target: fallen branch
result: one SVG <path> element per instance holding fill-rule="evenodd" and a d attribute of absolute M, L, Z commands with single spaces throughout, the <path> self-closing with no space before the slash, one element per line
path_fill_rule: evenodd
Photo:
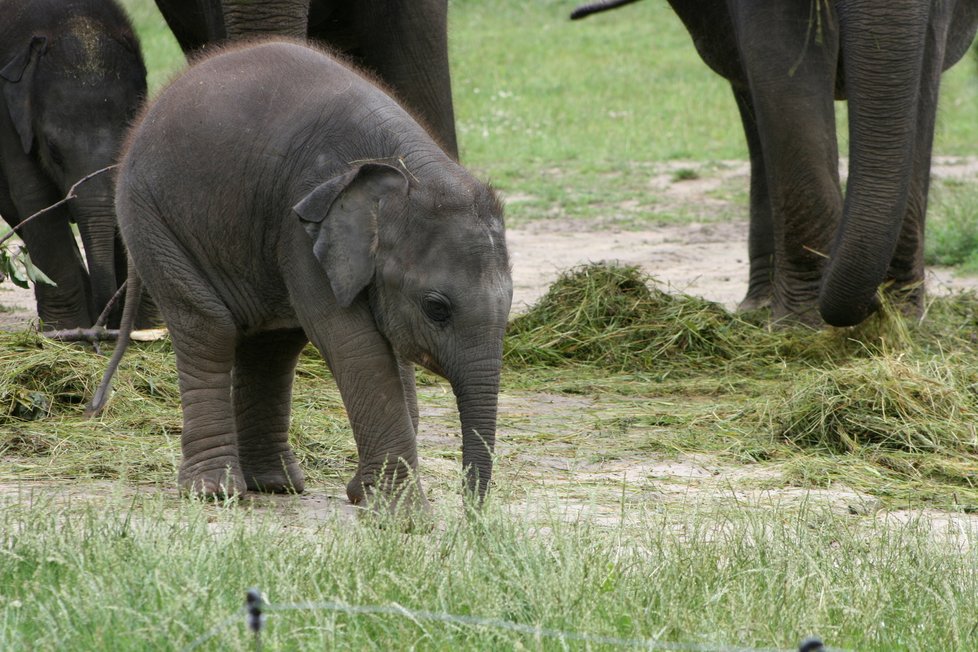
<path fill-rule="evenodd" d="M 7 233 L 0 237 L 0 247 L 15 234 L 17 230 L 36 218 L 66 203 L 77 196 L 75 192 L 79 186 L 93 178 L 105 172 L 118 167 L 118 164 L 114 164 L 95 171 L 83 177 L 77 181 L 69 188 L 68 192 L 64 198 L 53 204 L 38 211 L 20 222 Z"/>
<path fill-rule="evenodd" d="M 50 339 L 66 342 L 88 342 L 113 341 L 119 338 L 119 329 L 107 329 L 103 327 L 97 326 L 95 327 L 41 331 L 41 335 Z M 155 329 L 143 329 L 130 332 L 130 339 L 134 341 L 147 342 L 163 340 L 169 332 L 164 327 Z"/>
<path fill-rule="evenodd" d="M 119 329 L 106 329 L 103 327 L 92 327 L 90 328 L 82 328 L 42 331 L 41 335 L 54 340 L 65 342 L 89 342 L 94 344 L 103 341 L 110 341 L 117 340 L 119 335 Z"/>

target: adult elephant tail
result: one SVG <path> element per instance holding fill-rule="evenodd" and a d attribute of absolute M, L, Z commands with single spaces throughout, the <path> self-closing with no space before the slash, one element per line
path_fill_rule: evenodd
<path fill-rule="evenodd" d="M 570 16 L 571 21 L 581 19 L 593 14 L 613 9 L 633 3 L 639 0 L 599 0 L 599 1 L 580 6 L 573 11 Z"/>
<path fill-rule="evenodd" d="M 877 289 L 895 269 L 904 272 L 893 280 L 908 285 L 915 275 L 922 277 L 923 228 L 938 84 L 944 49 L 944 34 L 939 26 L 949 20 L 936 14 L 949 12 L 933 3 L 903 0 L 886 3 L 842 7 L 839 16 L 842 58 L 849 109 L 850 165 L 843 215 L 831 249 L 831 257 L 824 276 L 819 299 L 819 310 L 824 321 L 835 326 L 850 326 L 861 322 L 878 307 Z"/>

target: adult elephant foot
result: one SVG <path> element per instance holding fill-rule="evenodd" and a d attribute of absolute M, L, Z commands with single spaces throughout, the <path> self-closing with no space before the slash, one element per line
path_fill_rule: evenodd
<path fill-rule="evenodd" d="M 243 494 L 246 490 L 246 482 L 240 468 L 236 462 L 228 462 L 222 466 L 197 464 L 181 466 L 178 476 L 178 486 L 183 494 L 206 498 L 225 498 Z"/>
<path fill-rule="evenodd" d="M 925 293 L 924 282 L 921 280 L 904 283 L 891 282 L 883 286 L 883 293 L 889 304 L 905 317 L 916 320 L 921 318 L 924 313 Z"/>
<path fill-rule="evenodd" d="M 767 309 L 771 309 L 774 293 L 773 280 L 775 272 L 773 255 L 765 254 L 751 257 L 748 288 L 744 298 L 738 305 L 737 312 L 747 312 Z"/>
<path fill-rule="evenodd" d="M 752 312 L 771 309 L 772 304 L 772 296 L 769 287 L 766 291 L 753 292 L 749 290 L 748 292 L 738 305 L 736 311 L 742 313 Z"/>
<path fill-rule="evenodd" d="M 800 325 L 815 328 L 823 327 L 824 323 L 818 311 L 818 300 L 819 280 L 817 275 L 790 284 L 784 283 L 776 287 L 770 303 L 772 323 L 783 325 Z"/>
<path fill-rule="evenodd" d="M 286 450 L 270 456 L 252 457 L 240 453 L 240 462 L 244 479 L 248 490 L 267 493 L 303 493 L 305 484 L 304 475 L 292 450 Z"/>

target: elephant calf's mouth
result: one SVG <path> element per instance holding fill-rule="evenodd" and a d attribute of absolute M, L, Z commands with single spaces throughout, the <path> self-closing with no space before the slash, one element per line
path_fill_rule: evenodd
<path fill-rule="evenodd" d="M 446 378 L 444 370 L 438 362 L 429 353 L 423 352 L 416 357 L 415 362 L 427 370 L 441 377 Z"/>

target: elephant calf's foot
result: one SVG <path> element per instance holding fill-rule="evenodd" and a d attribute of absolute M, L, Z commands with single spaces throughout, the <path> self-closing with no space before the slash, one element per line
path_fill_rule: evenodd
<path fill-rule="evenodd" d="M 382 489 L 376 487 L 370 482 L 365 483 L 359 471 L 347 485 L 347 495 L 352 503 L 365 508 L 366 512 L 387 517 L 392 516 L 397 519 L 406 518 L 409 529 L 417 529 L 430 520 L 431 506 L 420 483 L 413 476 L 401 481 L 395 486 Z"/>
<path fill-rule="evenodd" d="M 266 455 L 260 462 L 254 460 L 250 461 L 242 454 L 241 465 L 248 490 L 268 493 L 302 493 L 304 489 L 304 475 L 295 456 L 292 451 L 288 450 L 276 456 L 271 462 Z"/>
<path fill-rule="evenodd" d="M 245 479 L 237 464 L 228 464 L 222 467 L 203 468 L 195 467 L 181 467 L 178 477 L 178 485 L 182 493 L 208 498 L 213 497 L 224 498 L 244 493 L 246 489 Z"/>

